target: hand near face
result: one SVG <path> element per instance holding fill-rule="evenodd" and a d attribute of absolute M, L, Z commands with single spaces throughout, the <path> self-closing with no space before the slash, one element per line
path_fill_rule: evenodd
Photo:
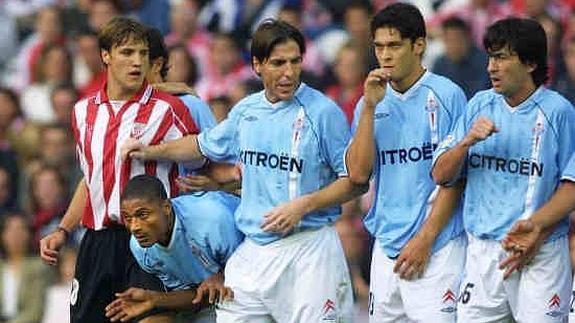
<path fill-rule="evenodd" d="M 390 77 L 390 73 L 385 69 L 379 68 L 371 71 L 368 75 L 364 83 L 364 99 L 366 104 L 374 108 L 383 98 L 385 94 L 387 83 Z"/>

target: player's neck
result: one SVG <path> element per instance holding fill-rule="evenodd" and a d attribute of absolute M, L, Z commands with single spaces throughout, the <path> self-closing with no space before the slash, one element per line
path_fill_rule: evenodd
<path fill-rule="evenodd" d="M 426 70 L 421 65 L 417 65 L 419 66 L 411 73 L 406 77 L 401 80 L 397 81 L 393 81 L 393 79 L 390 83 L 391 85 L 394 90 L 400 93 L 404 93 L 408 90 L 422 77 Z"/>
<path fill-rule="evenodd" d="M 505 97 L 505 99 L 508 105 L 512 107 L 516 107 L 518 106 L 526 100 L 537 90 L 537 86 L 531 81 L 530 82 L 526 82 L 520 89 L 513 94 Z"/>
<path fill-rule="evenodd" d="M 131 89 L 127 89 L 118 84 L 114 83 L 111 79 L 112 78 L 108 78 L 108 82 L 106 88 L 106 93 L 107 95 L 109 100 L 122 101 L 126 101 L 133 97 L 137 93 L 139 89 L 135 90 Z"/>

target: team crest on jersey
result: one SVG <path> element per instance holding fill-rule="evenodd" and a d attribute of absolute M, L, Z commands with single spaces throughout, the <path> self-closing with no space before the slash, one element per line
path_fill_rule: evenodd
<path fill-rule="evenodd" d="M 336 304 L 330 299 L 327 299 L 323 307 L 322 322 L 336 322 L 337 318 L 336 308 Z"/>
<path fill-rule="evenodd" d="M 552 317 L 557 317 L 563 315 L 562 311 L 560 309 L 561 298 L 555 293 L 550 299 L 548 302 L 548 305 L 549 311 L 545 314 Z"/>
<path fill-rule="evenodd" d="M 428 96 L 425 108 L 425 110 L 429 112 L 433 112 L 437 110 L 438 108 L 438 104 L 434 96 L 433 96 L 431 92 Z"/>
<path fill-rule="evenodd" d="M 443 294 L 442 299 L 443 309 L 442 307 L 440 311 L 448 313 L 452 313 L 456 311 L 456 305 L 457 299 L 454 293 L 451 289 L 449 289 Z"/>
<path fill-rule="evenodd" d="M 539 122 L 537 122 L 535 126 L 532 130 L 533 132 L 536 136 L 540 136 L 545 130 L 543 123 Z"/>
<path fill-rule="evenodd" d="M 135 122 L 132 128 L 131 135 L 132 138 L 136 138 L 137 139 L 141 137 L 144 134 L 146 125 L 145 123 L 141 123 Z"/>

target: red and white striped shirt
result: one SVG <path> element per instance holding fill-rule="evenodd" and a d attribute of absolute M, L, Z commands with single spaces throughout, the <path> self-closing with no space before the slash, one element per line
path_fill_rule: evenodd
<path fill-rule="evenodd" d="M 180 138 L 188 134 L 198 133 L 197 128 L 186 107 L 178 98 L 155 90 L 146 82 L 134 97 L 127 101 L 118 109 L 114 109 L 106 93 L 105 81 L 100 91 L 77 102 L 72 113 L 72 127 L 76 143 L 77 153 L 88 189 L 88 198 L 81 222 L 85 227 L 96 230 L 103 229 L 113 223 L 122 223 L 120 212 L 120 197 L 122 189 L 130 178 L 144 173 L 158 177 L 163 183 L 170 197 L 178 194 L 175 180 L 177 176 L 177 164 L 167 161 L 146 161 L 128 160 L 122 163 L 120 152 L 122 144 L 130 137 L 136 138 L 146 145 L 153 145 Z"/>

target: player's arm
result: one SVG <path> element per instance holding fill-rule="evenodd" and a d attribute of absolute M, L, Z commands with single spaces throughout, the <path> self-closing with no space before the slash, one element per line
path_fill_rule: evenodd
<path fill-rule="evenodd" d="M 359 185 L 354 183 L 347 177 L 340 177 L 340 178 L 324 188 L 312 193 L 301 196 L 278 206 L 273 209 L 264 216 L 264 220 L 261 230 L 286 234 L 293 229 L 296 224 L 306 215 L 317 210 L 342 204 L 343 203 L 366 192 L 368 188 L 368 184 Z"/>
<path fill-rule="evenodd" d="M 386 83 L 388 75 L 381 69 L 376 69 L 369 73 L 364 84 L 364 93 L 363 104 L 355 134 L 346 153 L 346 164 L 348 169 L 350 180 L 358 184 L 364 184 L 368 182 L 372 172 L 376 151 L 374 136 L 374 113 L 377 103 L 381 101 L 385 95 Z"/>
<path fill-rule="evenodd" d="M 498 130 L 493 122 L 487 118 L 483 117 L 479 117 L 475 122 L 470 130 L 462 140 L 453 147 L 438 157 L 432 170 L 432 175 L 435 182 L 441 185 L 452 182 L 460 173 L 467 157 L 468 152 L 471 147 L 477 143 L 486 139 Z"/>
<path fill-rule="evenodd" d="M 416 235 L 403 247 L 399 256 L 395 264 L 394 271 L 403 279 L 411 279 L 415 277 L 419 277 L 423 274 L 431 254 L 432 247 L 438 235 L 449 221 L 459 205 L 461 196 L 465 185 L 464 181 L 458 181 L 455 185 L 447 187 L 441 187 L 438 192 L 433 205 L 431 212 Z"/>
<path fill-rule="evenodd" d="M 134 138 L 129 138 L 123 145 L 121 151 L 123 161 L 124 160 L 129 157 L 141 160 L 170 160 L 178 162 L 189 161 L 198 161 L 203 159 L 203 156 L 200 151 L 197 139 L 197 135 L 187 135 L 179 139 L 162 143 L 157 145 L 147 146 L 143 144 Z"/>
<path fill-rule="evenodd" d="M 116 294 L 116 299 L 106 307 L 106 316 L 113 322 L 119 321 L 124 322 L 129 321 L 155 308 L 159 308 L 179 310 L 189 309 L 196 310 L 201 306 L 192 302 L 196 296 L 196 289 L 178 291 L 164 292 L 155 291 L 138 288 L 130 288 L 123 292 Z"/>
<path fill-rule="evenodd" d="M 57 264 L 58 250 L 66 241 L 68 235 L 77 227 L 81 220 L 87 199 L 87 187 L 84 177 L 78 184 L 75 192 L 69 206 L 60 223 L 57 230 L 43 238 L 40 242 L 41 259 L 48 264 L 53 265 Z"/>

